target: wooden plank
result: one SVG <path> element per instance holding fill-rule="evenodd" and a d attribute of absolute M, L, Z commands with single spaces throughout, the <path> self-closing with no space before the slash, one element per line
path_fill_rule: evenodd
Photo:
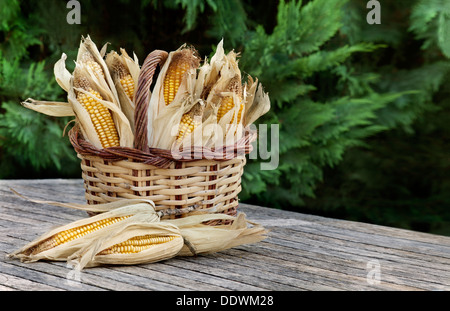
<path fill-rule="evenodd" d="M 70 271 L 69 269 L 61 269 L 56 265 L 43 262 L 36 262 L 31 265 L 15 261 L 16 262 L 0 262 L 0 266 L 2 273 L 17 277 L 24 280 L 19 284 L 21 290 L 51 290 L 61 289 L 68 290 L 100 290 L 100 288 L 79 282 L 73 281 L 76 279 L 67 277 L 67 276 Z M 27 282 L 26 280 L 32 281 L 32 283 Z"/>
<path fill-rule="evenodd" d="M 8 274 L 2 272 L 0 275 L 0 290 L 12 290 L 35 291 L 62 291 L 59 288 L 40 283 L 27 279 Z M 0 263 L 3 271 L 4 266 Z"/>
<path fill-rule="evenodd" d="M 305 273 L 299 270 L 291 274 L 289 268 L 284 263 L 280 264 L 279 258 L 273 262 L 267 261 L 265 256 L 255 257 L 247 257 L 248 252 L 242 252 L 236 253 L 237 249 L 229 250 L 215 254 L 204 256 L 209 259 L 204 259 L 203 264 L 214 266 L 227 267 L 231 270 L 238 273 L 241 277 L 251 275 L 257 282 L 261 283 L 264 289 L 288 291 L 309 290 L 334 291 L 340 290 L 336 283 L 328 282 L 311 282 L 311 278 L 305 277 Z"/>
<path fill-rule="evenodd" d="M 216 291 L 229 291 L 229 289 L 223 286 L 222 282 L 215 282 L 215 280 L 205 275 L 201 272 L 194 271 L 188 270 L 182 266 L 180 267 L 174 265 L 170 265 L 168 260 L 162 262 L 154 263 L 140 266 L 144 269 L 149 271 L 147 272 L 156 276 L 161 279 L 167 279 L 176 284 L 182 284 L 188 290 Z M 134 268 L 132 269 L 134 270 L 140 271 Z M 220 284 L 222 285 L 215 285 Z"/>
<path fill-rule="evenodd" d="M 389 237 L 395 237 L 408 239 L 433 244 L 450 246 L 450 238 L 447 236 L 443 236 L 432 234 L 378 225 L 345 220 L 341 220 L 319 216 L 306 214 L 301 214 L 301 217 L 298 217 L 298 213 L 276 209 L 273 209 L 241 203 L 240 208 L 255 216 L 255 220 L 266 226 L 270 226 L 279 227 L 305 226 L 313 224 L 321 224 L 330 227 L 349 229 L 356 232 L 375 233 Z"/>

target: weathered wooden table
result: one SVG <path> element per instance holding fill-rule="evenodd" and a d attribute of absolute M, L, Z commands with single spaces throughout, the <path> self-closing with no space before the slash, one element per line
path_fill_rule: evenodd
<path fill-rule="evenodd" d="M 46 262 L 26 263 L 6 258 L 7 254 L 17 249 L 52 228 L 87 216 L 85 212 L 26 201 L 11 192 L 10 187 L 22 194 L 35 199 L 68 202 L 85 203 L 82 180 L 0 180 L 0 290 L 67 290 L 71 291 L 88 290 L 113 290 L 134 291 L 141 290 L 180 291 L 247 291 L 270 290 L 274 291 L 329 290 L 402 290 L 450 290 L 450 237 L 434 235 L 369 224 L 339 220 L 243 204 L 239 208 L 251 220 L 261 224 L 270 230 L 269 237 L 262 242 L 238 247 L 211 255 L 192 257 L 178 257 L 158 263 L 135 266 L 115 266 L 88 268 L 78 274 L 63 262 Z"/>

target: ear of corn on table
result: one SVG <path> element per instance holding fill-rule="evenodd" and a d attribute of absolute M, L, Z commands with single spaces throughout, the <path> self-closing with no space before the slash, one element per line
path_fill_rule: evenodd
<path fill-rule="evenodd" d="M 106 264 L 117 264 L 122 265 L 150 263 L 169 259 L 176 256 L 189 256 L 221 251 L 238 245 L 258 242 L 265 238 L 266 231 L 263 227 L 256 225 L 249 227 L 247 221 L 242 213 L 235 217 L 222 214 L 213 214 L 205 212 L 182 218 L 162 221 L 160 218 L 163 213 L 155 211 L 153 202 L 145 202 L 137 203 L 132 200 L 121 200 L 112 205 L 108 203 L 93 207 L 86 205 L 81 207 L 85 210 L 99 211 L 103 208 L 111 210 L 92 217 L 78 220 L 50 231 L 7 256 L 19 259 L 24 262 L 33 262 L 41 260 L 68 261 L 78 269 Z M 230 225 L 212 226 L 204 224 L 206 221 L 225 219 L 233 221 Z M 81 208 L 78 205 L 72 205 L 65 203 L 65 207 Z"/>

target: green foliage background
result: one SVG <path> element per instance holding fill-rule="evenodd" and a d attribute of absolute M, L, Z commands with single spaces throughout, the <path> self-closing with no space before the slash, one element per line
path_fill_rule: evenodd
<path fill-rule="evenodd" d="M 27 98 L 65 101 L 64 95 L 53 79 L 52 67 L 63 51 L 74 60 L 81 35 L 89 34 L 99 46 L 109 41 L 114 49 L 122 47 L 135 52 L 141 61 L 154 49 L 174 50 L 186 42 L 195 46 L 201 55 L 209 56 L 220 39 L 224 38 L 225 48 L 240 51 L 240 68 L 260 80 L 271 96 L 272 108 L 259 122 L 280 125 L 280 164 L 276 170 L 261 171 L 259 159 L 248 161 L 243 180 L 242 201 L 279 208 L 450 235 L 449 112 L 448 76 L 450 69 L 450 4 L 443 0 L 411 0 L 381 1 L 381 24 L 369 25 L 366 21 L 367 9 L 365 0 L 261 1 L 251 0 L 141 0 L 81 1 L 81 25 L 68 25 L 66 1 L 34 1 L 0 0 L 0 178 L 80 177 L 79 163 L 66 137 L 62 137 L 63 130 L 69 119 L 50 118 L 25 109 L 19 103 Z"/>

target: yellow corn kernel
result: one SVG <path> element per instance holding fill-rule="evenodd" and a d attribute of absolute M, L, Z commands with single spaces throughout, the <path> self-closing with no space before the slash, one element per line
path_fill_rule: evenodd
<path fill-rule="evenodd" d="M 229 96 L 225 97 L 224 97 L 218 110 L 217 116 L 218 120 L 218 121 L 228 112 L 233 108 L 234 108 L 234 102 L 233 97 Z M 242 112 L 244 107 L 244 103 L 240 103 L 240 107 L 238 112 L 237 123 L 240 123 Z M 231 123 L 233 122 L 235 115 L 234 117 L 234 113 L 233 116 L 230 122 Z"/>
<path fill-rule="evenodd" d="M 200 104 L 196 104 L 191 110 L 183 115 L 180 122 L 178 132 L 177 138 L 177 142 L 181 142 L 185 136 L 193 132 L 197 127 L 201 125 L 202 121 L 203 108 Z"/>
<path fill-rule="evenodd" d="M 96 221 L 92 223 L 77 227 L 72 228 L 55 234 L 29 250 L 28 254 L 36 254 L 46 250 L 51 249 L 58 246 L 80 238 L 88 234 L 125 219 L 131 216 L 123 216 L 117 217 L 108 218 Z"/>
<path fill-rule="evenodd" d="M 100 252 L 98 255 L 123 254 L 138 253 L 151 247 L 160 244 L 164 243 L 169 242 L 176 238 L 176 236 L 160 236 L 144 235 L 140 236 L 134 237 L 125 241 L 114 245 Z"/>
<path fill-rule="evenodd" d="M 88 66 L 93 72 L 97 78 L 101 78 L 105 79 L 105 75 L 103 70 L 99 63 L 94 59 L 91 53 L 87 52 L 84 52 L 81 58 L 81 62 Z"/>
<path fill-rule="evenodd" d="M 89 115 L 102 146 L 104 148 L 119 146 L 120 144 L 118 133 L 111 115 L 109 109 L 99 102 L 96 98 L 102 99 L 101 95 L 90 87 L 89 82 L 84 77 L 76 77 L 74 84 L 75 87 L 78 87 L 84 89 L 91 94 L 87 94 L 81 92 L 77 92 L 77 99 L 81 105 L 85 108 Z"/>
<path fill-rule="evenodd" d="M 227 91 L 236 93 L 238 98 L 241 102 L 238 113 L 237 119 L 237 123 L 240 123 L 242 112 L 244 108 L 244 103 L 243 103 L 241 94 L 242 92 L 242 86 L 238 77 L 232 79 L 227 88 Z M 221 102 L 217 113 L 217 117 L 218 121 L 228 112 L 235 107 L 233 96 L 225 96 Z M 234 113 L 230 123 L 234 123 L 233 122 L 235 116 Z"/>
<path fill-rule="evenodd" d="M 199 125 L 199 122 L 196 122 L 194 118 L 188 113 L 187 113 L 182 116 L 182 118 L 179 127 L 179 133 L 178 131 L 177 141 L 181 141 L 185 136 L 193 132 L 195 128 Z"/>
<path fill-rule="evenodd" d="M 130 99 L 131 100 L 133 100 L 135 90 L 135 86 L 134 81 L 131 75 L 132 74 L 129 74 L 120 79 L 120 82 L 125 92 Z"/>
<path fill-rule="evenodd" d="M 218 108 L 217 119 L 219 120 L 229 111 L 234 107 L 234 103 L 233 98 L 234 97 L 228 96 L 222 99 L 219 109 Z"/>
<path fill-rule="evenodd" d="M 163 84 L 163 92 L 165 104 L 168 105 L 173 101 L 176 95 L 184 77 L 185 73 L 191 68 L 195 68 L 199 65 L 199 61 L 192 50 L 188 49 L 184 49 L 175 53 L 173 56 L 166 73 Z"/>
<path fill-rule="evenodd" d="M 131 100 L 133 100 L 135 89 L 135 83 L 128 69 L 119 59 L 114 59 L 112 62 L 110 69 L 114 74 L 116 74 L 123 89 L 126 94 L 129 98 Z"/>

